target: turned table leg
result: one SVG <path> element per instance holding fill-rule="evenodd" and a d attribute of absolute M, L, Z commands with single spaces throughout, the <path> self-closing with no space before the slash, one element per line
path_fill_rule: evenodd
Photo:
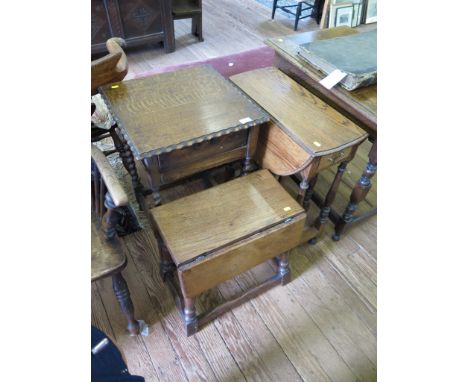
<path fill-rule="evenodd" d="M 133 189 L 141 209 L 143 209 L 141 203 L 141 199 L 143 196 L 143 187 L 136 169 L 136 164 L 132 153 L 127 141 L 118 133 L 117 127 L 113 127 L 110 131 L 111 136 L 114 142 L 114 144 L 122 160 L 122 162 L 127 171 L 130 175 Z"/>
<path fill-rule="evenodd" d="M 305 210 L 307 214 L 311 203 L 311 200 L 314 188 L 318 178 L 318 174 L 314 175 L 316 176 L 313 176 L 309 183 L 309 185 L 305 193 L 304 200 L 302 204 L 303 207 Z"/>
<path fill-rule="evenodd" d="M 112 275 L 112 281 L 113 289 L 122 311 L 128 322 L 127 328 L 131 335 L 139 335 L 139 325 L 134 316 L 134 307 L 131 299 L 129 290 L 127 284 L 125 280 L 120 272 L 119 272 Z"/>
<path fill-rule="evenodd" d="M 364 200 L 372 185 L 371 180 L 377 169 L 377 139 L 373 144 L 373 145 L 369 153 L 369 161 L 363 173 L 354 188 L 350 197 L 350 200 L 342 216 L 335 226 L 335 232 L 332 237 L 333 240 L 338 241 L 346 226 L 354 220 L 353 215 L 361 201 Z"/>
<path fill-rule="evenodd" d="M 302 206 L 304 205 L 305 197 L 306 194 L 309 188 L 309 183 L 308 179 L 304 178 L 303 178 L 300 183 L 299 186 L 299 190 L 298 194 L 296 198 L 297 202 Z"/>
<path fill-rule="evenodd" d="M 191 298 L 184 298 L 184 307 L 183 311 L 184 317 L 184 322 L 186 329 L 186 335 L 189 336 L 197 332 L 198 328 L 198 322 L 196 314 L 195 305 L 195 299 Z"/>
<path fill-rule="evenodd" d="M 326 196 L 324 203 L 321 208 L 320 214 L 316 219 L 314 223 L 315 228 L 320 231 L 327 220 L 329 216 L 331 208 L 331 204 L 332 204 L 336 196 L 337 191 L 343 175 L 349 161 L 343 161 L 338 167 L 338 169 L 334 179 Z"/>
<path fill-rule="evenodd" d="M 255 165 L 253 159 L 256 149 L 258 140 L 259 132 L 259 126 L 257 125 L 250 128 L 249 131 L 247 146 L 246 153 L 243 165 L 243 169 L 242 174 L 245 175 L 255 170 Z"/>
<path fill-rule="evenodd" d="M 160 180 L 159 165 L 156 157 L 151 157 L 149 158 L 144 158 L 143 161 L 144 167 L 146 172 L 147 178 L 150 184 L 151 189 L 154 202 L 157 207 L 161 203 L 160 186 Z"/>

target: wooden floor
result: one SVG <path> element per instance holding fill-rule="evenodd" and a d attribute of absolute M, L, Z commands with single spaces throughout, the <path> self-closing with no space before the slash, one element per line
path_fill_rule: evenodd
<path fill-rule="evenodd" d="M 157 247 L 151 232 L 145 229 L 125 239 L 127 249 L 128 265 L 124 272 L 131 291 L 137 316 L 150 324 L 150 336 L 129 337 L 125 332 L 125 324 L 112 290 L 111 281 L 107 279 L 95 283 L 92 288 L 92 323 L 113 337 L 124 354 L 131 372 L 144 377 L 148 381 L 376 381 L 376 264 L 377 260 L 376 239 L 376 216 L 350 229 L 338 243 L 331 240 L 332 224 L 328 225 L 325 234 L 315 246 L 303 245 L 293 250 L 291 257 L 292 282 L 284 287 L 278 286 L 217 319 L 191 338 L 185 337 L 181 321 L 169 292 L 159 276 Z M 136 72 L 150 69 L 155 66 L 173 64 L 242 51 L 261 45 L 263 39 L 271 36 L 292 33 L 292 21 L 285 18 L 273 22 L 269 19 L 270 11 L 252 0 L 231 1 L 223 0 L 204 0 L 205 43 L 192 42 L 182 29 L 177 30 L 177 52 L 165 56 L 162 50 L 148 49 L 130 53 L 130 68 Z M 272 274 L 271 266 L 266 263 L 206 294 L 197 303 L 197 309 L 206 309 L 220 301 L 228 299 Z M 355 159 L 348 167 L 334 207 L 341 212 L 350 194 L 351 188 L 363 170 L 370 145 L 367 141 L 361 146 Z M 316 188 L 323 195 L 335 173 L 330 170 L 320 175 Z M 162 197 L 170 199 L 196 189 L 196 184 L 167 191 Z M 364 211 L 376 205 L 376 176 L 374 186 L 359 211 Z M 314 21 L 301 21 L 301 31 L 317 28 Z M 229 28 L 223 28 L 224 20 L 229 20 Z"/>
<path fill-rule="evenodd" d="M 125 321 L 119 310 L 109 279 L 98 281 L 92 288 L 92 323 L 113 337 L 125 355 L 131 372 L 143 376 L 149 381 L 370 381 L 376 381 L 376 216 L 354 227 L 337 243 L 330 239 L 331 225 L 316 245 L 303 245 L 293 250 L 291 256 L 292 282 L 284 287 L 278 286 L 215 320 L 192 337 L 186 339 L 181 321 L 170 294 L 159 276 L 157 247 L 151 232 L 145 229 L 126 238 L 128 265 L 124 272 L 131 291 L 138 318 L 144 319 L 150 326 L 150 336 L 129 337 L 125 332 Z M 203 296 L 197 303 L 197 309 L 208 309 L 220 301 L 231 298 L 246 288 L 272 275 L 273 271 L 269 264 L 264 264 Z M 365 154 L 369 147 L 366 142 L 352 164 L 358 168 L 365 164 Z M 336 206 L 344 204 L 351 188 L 342 183 Z M 171 199 L 183 195 L 183 185 L 177 189 L 165 191 L 163 198 Z M 327 188 L 327 179 L 334 174 L 330 170 L 318 183 L 319 188 Z M 374 204 L 376 193 L 373 189 L 363 207 Z M 354 175 L 352 166 L 346 177 Z"/>
<path fill-rule="evenodd" d="M 271 20 L 271 10 L 253 0 L 203 0 L 203 28 L 204 42 L 200 42 L 191 33 L 190 20 L 179 20 L 175 21 L 176 51 L 167 55 L 160 44 L 132 50 L 129 56 L 129 73 L 126 78 L 133 78 L 135 73 L 151 70 L 158 67 L 196 61 L 240 52 L 260 47 L 265 39 L 293 33 L 294 20 L 288 18 L 277 11 L 275 16 L 275 20 Z M 300 21 L 297 33 L 319 29 L 314 19 L 307 18 Z"/>

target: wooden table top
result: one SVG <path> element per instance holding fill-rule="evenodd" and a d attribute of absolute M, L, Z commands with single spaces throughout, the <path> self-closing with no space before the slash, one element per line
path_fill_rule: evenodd
<path fill-rule="evenodd" d="M 99 89 L 111 113 L 118 124 L 136 159 L 141 159 L 188 146 L 268 121 L 269 116 L 209 65 L 200 66 L 104 86 Z"/>
<path fill-rule="evenodd" d="M 230 77 L 235 84 L 269 113 L 272 117 L 291 138 L 311 155 L 316 156 L 326 155 L 356 144 L 367 138 L 367 133 L 340 113 L 276 68 L 270 67 L 246 72 Z"/>
<path fill-rule="evenodd" d="M 335 28 L 295 34 L 277 38 L 267 39 L 266 44 L 272 47 L 280 56 L 305 73 L 311 80 L 317 81 L 317 86 L 313 88 L 321 98 L 332 101 L 343 107 L 371 130 L 377 130 L 377 85 L 357 89 L 353 91 L 348 91 L 338 85 L 329 90 L 318 83 L 326 76 L 314 68 L 298 55 L 299 45 L 305 43 L 309 43 L 317 40 L 333 38 L 358 33 L 356 30 L 349 27 L 340 27 Z"/>
<path fill-rule="evenodd" d="M 164 241 L 170 251 L 174 261 L 178 266 L 191 261 L 202 255 L 206 255 L 217 249 L 221 248 L 281 223 L 287 219 L 303 213 L 303 209 L 276 180 L 268 170 L 260 170 L 255 172 L 209 189 L 188 196 L 152 209 L 150 213 L 157 224 Z"/>

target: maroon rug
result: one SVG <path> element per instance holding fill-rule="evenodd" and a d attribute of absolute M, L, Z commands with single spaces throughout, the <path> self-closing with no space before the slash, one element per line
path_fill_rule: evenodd
<path fill-rule="evenodd" d="M 267 46 L 263 46 L 263 47 L 231 55 L 222 56 L 206 60 L 187 63 L 177 65 L 173 65 L 135 74 L 135 78 L 141 78 L 160 73 L 171 72 L 183 68 L 193 67 L 202 64 L 210 64 L 222 75 L 226 78 L 236 74 L 260 68 L 268 67 L 273 65 L 274 54 L 274 50 Z"/>

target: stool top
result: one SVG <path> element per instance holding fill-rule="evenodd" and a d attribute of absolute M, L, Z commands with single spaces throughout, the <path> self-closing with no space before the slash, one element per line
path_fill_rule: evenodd
<path fill-rule="evenodd" d="M 175 71 L 109 85 L 99 88 L 105 102 L 127 141 L 136 159 L 141 159 L 178 149 L 256 125 L 270 120 L 268 115 L 229 81 L 224 78 L 208 64 Z"/>
<path fill-rule="evenodd" d="M 235 84 L 262 107 L 276 120 L 283 131 L 312 156 L 320 156 L 330 154 L 361 142 L 367 137 L 367 133 L 351 121 L 276 68 L 268 67 L 238 74 L 230 78 Z"/>
<path fill-rule="evenodd" d="M 304 212 L 302 208 L 275 179 L 268 170 L 261 170 L 245 176 L 157 207 L 150 210 L 150 217 L 156 222 L 160 233 L 174 261 L 177 266 L 187 263 L 195 259 L 272 227 Z"/>

